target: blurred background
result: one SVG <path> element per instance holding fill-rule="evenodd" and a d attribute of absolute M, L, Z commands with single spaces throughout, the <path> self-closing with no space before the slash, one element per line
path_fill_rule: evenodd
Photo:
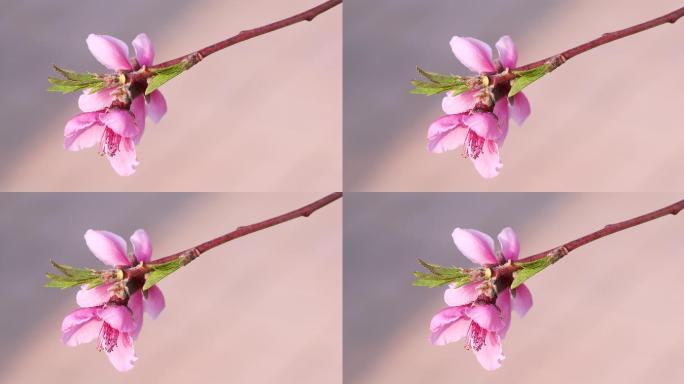
<path fill-rule="evenodd" d="M 486 372 L 461 342 L 439 347 L 429 344 L 429 321 L 443 306 L 443 288 L 411 287 L 412 272 L 420 269 L 416 259 L 421 258 L 442 265 L 471 266 L 453 244 L 451 233 L 455 227 L 476 228 L 495 237 L 503 227 L 512 226 L 521 242 L 521 256 L 534 254 L 559 245 L 612 223 L 657 209 L 680 200 L 682 195 L 654 194 L 485 194 L 413 194 L 403 193 L 385 194 L 354 193 L 345 195 L 344 246 L 344 376 L 347 383 L 577 383 L 681 383 L 684 379 L 684 335 L 681 331 L 682 308 L 680 294 L 681 288 L 684 216 L 668 216 L 585 245 L 526 283 L 534 296 L 534 306 L 523 320 L 513 314 L 513 323 L 503 345 L 506 360 L 498 371 Z"/>
<path fill-rule="evenodd" d="M 160 282 L 168 306 L 155 321 L 146 316 L 143 331 L 135 346 L 139 358 L 133 370 L 125 374 L 116 372 L 103 353 L 97 353 L 95 342 L 74 348 L 62 345 L 60 327 L 63 317 L 76 307 L 76 289 L 60 290 L 43 288 L 45 272 L 51 271 L 50 258 L 68 265 L 97 268 L 104 266 L 87 249 L 83 235 L 88 228 L 109 230 L 127 238 L 138 228 L 146 229 L 153 242 L 155 259 L 193 246 L 244 225 L 260 221 L 302 206 L 323 196 L 319 194 L 38 194 L 4 194 L 0 195 L 0 243 L 3 249 L 0 258 L 0 351 L 0 383 L 117 383 L 121 382 L 210 383 L 341 383 L 341 202 L 335 202 L 305 219 L 298 219 L 236 240 L 216 248 Z"/>
<path fill-rule="evenodd" d="M 378 0 L 374 1 L 348 0 L 345 4 L 344 31 L 344 169 L 346 190 L 358 191 L 680 191 L 684 189 L 684 178 L 680 177 L 684 167 L 684 126 L 678 113 L 684 104 L 681 88 L 684 83 L 684 51 L 681 47 L 684 23 L 668 24 L 610 44 L 574 58 L 554 72 L 525 90 L 532 106 L 532 114 L 523 127 L 512 126 L 502 153 L 504 166 L 500 175 L 492 180 L 481 179 L 469 161 L 462 158 L 459 150 L 437 155 L 426 151 L 428 125 L 441 115 L 441 96 L 428 97 L 409 94 L 411 79 L 417 78 L 416 65 L 435 72 L 463 74 L 469 73 L 452 54 L 449 41 L 453 35 L 472 36 L 493 45 L 501 35 L 510 35 L 517 45 L 520 65 L 555 54 L 608 32 L 651 19 L 681 7 L 681 0 L 642 0 L 506 1 Z"/>
<path fill-rule="evenodd" d="M 5 91 L 0 94 L 0 190 L 11 191 L 323 191 L 341 190 L 341 6 L 334 8 L 309 23 L 305 22 L 242 43 L 210 56 L 195 67 L 162 87 L 170 110 L 158 125 L 148 120 L 145 136 L 138 150 L 139 168 L 132 177 L 119 177 L 95 148 L 74 153 L 63 150 L 63 131 L 66 120 L 78 113 L 77 94 L 64 95 L 45 92 L 53 63 L 77 71 L 103 72 L 107 70 L 89 54 L 85 41 L 89 33 L 109 34 L 129 43 L 139 32 L 147 32 L 156 47 L 156 63 L 175 58 L 231 36 L 242 30 L 257 27 L 301 12 L 323 2 L 319 0 L 272 1 L 202 0 L 189 2 L 177 0 L 66 1 L 52 2 L 30 0 L 3 2 L 0 17 L 0 79 Z"/>

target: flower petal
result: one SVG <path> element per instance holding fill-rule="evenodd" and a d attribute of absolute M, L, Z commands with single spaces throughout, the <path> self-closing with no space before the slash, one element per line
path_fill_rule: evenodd
<path fill-rule="evenodd" d="M 139 290 L 131 295 L 128 301 L 127 307 L 130 309 L 132 321 L 134 325 L 134 329 L 128 331 L 131 336 L 134 340 L 138 337 L 142 329 L 143 323 L 143 316 L 144 312 L 143 301 L 143 295 L 141 290 Z"/>
<path fill-rule="evenodd" d="M 69 346 L 74 346 L 91 341 L 98 336 L 102 324 L 96 316 L 96 308 L 80 308 L 73 311 L 64 318 L 61 327 L 63 333 L 62 338 L 63 343 Z"/>
<path fill-rule="evenodd" d="M 115 283 L 109 283 L 100 285 L 91 289 L 87 289 L 87 284 L 82 285 L 81 289 L 77 293 L 76 298 L 77 304 L 81 307 L 96 307 L 104 304 L 108 302 L 112 296 L 109 289 Z"/>
<path fill-rule="evenodd" d="M 136 59 L 139 65 L 144 66 L 152 66 L 155 54 L 153 45 L 150 39 L 145 33 L 141 33 L 132 41 L 132 45 L 135 51 Z"/>
<path fill-rule="evenodd" d="M 145 311 L 149 314 L 152 319 L 156 319 L 165 307 L 165 299 L 162 292 L 160 288 L 154 285 L 147 290 L 147 296 L 145 297 L 144 306 Z"/>
<path fill-rule="evenodd" d="M 119 149 L 114 156 L 110 156 L 108 157 L 110 164 L 117 173 L 121 176 L 129 176 L 135 173 L 136 168 L 139 164 L 136 153 L 135 146 L 133 139 L 127 138 L 123 138 L 120 143 Z"/>
<path fill-rule="evenodd" d="M 126 252 L 126 244 L 124 239 L 113 233 L 106 231 L 89 229 L 84 236 L 88 247 L 93 254 L 104 263 L 111 266 L 128 266 L 130 262 L 127 257 Z"/>
<path fill-rule="evenodd" d="M 131 70 L 132 68 L 128 60 L 128 46 L 122 41 L 109 35 L 102 35 L 90 34 L 86 40 L 87 46 L 94 57 L 103 65 L 108 68 L 116 71 L 125 70 Z"/>
<path fill-rule="evenodd" d="M 121 332 L 130 332 L 136 329 L 136 324 L 133 320 L 132 314 L 128 307 L 121 305 L 113 305 L 103 308 L 97 309 L 97 316 L 117 330 Z"/>
<path fill-rule="evenodd" d="M 466 335 L 471 321 L 463 316 L 463 307 L 450 307 L 444 309 L 439 312 L 432 318 L 430 326 L 431 332 L 430 340 L 432 344 L 439 345 L 445 345 L 449 343 L 458 341 Z"/>
<path fill-rule="evenodd" d="M 496 142 L 489 140 L 487 140 L 484 145 L 482 152 L 478 158 L 472 160 L 475 167 L 479 174 L 484 178 L 492 178 L 498 175 L 503 165 L 500 160 L 498 146 Z"/>
<path fill-rule="evenodd" d="M 500 134 L 500 135 L 496 141 L 499 146 L 503 145 L 504 141 L 507 136 L 509 128 L 509 112 L 508 101 L 505 97 L 495 103 L 493 110 L 494 115 L 497 117 L 497 124 Z"/>
<path fill-rule="evenodd" d="M 522 284 L 513 291 L 514 293 L 512 300 L 512 307 L 515 312 L 521 317 L 525 316 L 533 304 L 532 294 L 525 284 Z"/>
<path fill-rule="evenodd" d="M 446 325 L 463 317 L 465 312 L 465 307 L 448 307 L 441 310 L 435 315 L 433 317 L 430 324 L 430 330 L 433 332 Z"/>
<path fill-rule="evenodd" d="M 519 92 L 510 99 L 510 115 L 514 122 L 515 121 L 518 126 L 522 125 L 523 123 L 531 113 L 531 107 L 529 102 L 525 95 L 521 92 Z"/>
<path fill-rule="evenodd" d="M 469 37 L 463 37 L 455 36 L 450 40 L 450 45 L 454 54 L 462 64 L 471 70 L 478 73 L 489 72 L 494 72 L 495 68 L 492 61 L 492 51 L 490 46 L 480 40 Z"/>
<path fill-rule="evenodd" d="M 514 232 L 511 227 L 506 227 L 497 235 L 501 248 L 502 254 L 506 260 L 516 261 L 518 258 L 520 249 L 518 240 Z"/>
<path fill-rule="evenodd" d="M 99 124 L 98 113 L 91 113 L 82 113 L 75 116 L 66 123 L 64 133 L 65 138 L 64 145 L 65 149 L 72 151 L 76 151 L 91 147 L 100 142 L 104 130 L 104 126 Z"/>
<path fill-rule="evenodd" d="M 511 36 L 507 36 L 503 36 L 497 41 L 496 46 L 499 56 L 500 61 L 504 68 L 515 68 L 517 61 L 517 50 L 515 45 L 510 37 Z"/>
<path fill-rule="evenodd" d="M 133 246 L 134 254 L 137 260 L 147 263 L 151 260 L 152 250 L 152 245 L 150 240 L 145 230 L 143 229 L 138 229 L 131 235 L 130 240 Z"/>
<path fill-rule="evenodd" d="M 479 297 L 479 292 L 478 288 L 481 282 L 479 281 L 475 281 L 462 286 L 458 288 L 453 288 L 451 287 L 447 289 L 444 294 L 444 300 L 448 306 L 459 306 L 469 304 L 475 301 Z"/>
<path fill-rule="evenodd" d="M 475 97 L 479 91 L 477 90 L 472 90 L 461 93 L 455 96 L 451 96 L 452 91 L 449 91 L 446 96 L 442 100 L 442 106 L 444 113 L 449 114 L 458 114 L 466 112 L 472 109 L 476 105 L 477 101 Z"/>
<path fill-rule="evenodd" d="M 110 109 L 109 111 L 100 114 L 99 118 L 101 122 L 116 133 L 125 138 L 136 137 L 139 133 L 139 128 L 136 124 L 132 115 L 128 110 L 114 109 Z"/>
<path fill-rule="evenodd" d="M 502 314 L 497 307 L 492 304 L 482 304 L 466 308 L 466 315 L 482 327 L 490 331 L 496 332 L 504 328 L 506 325 Z"/>
<path fill-rule="evenodd" d="M 463 118 L 463 123 L 476 133 L 479 136 L 489 140 L 495 140 L 502 136 L 502 131 L 499 129 L 497 116 L 492 113 L 484 112 L 467 115 Z"/>
<path fill-rule="evenodd" d="M 117 344 L 111 352 L 107 352 L 107 355 L 112 365 L 120 372 L 128 371 L 134 367 L 133 363 L 137 360 L 134 349 L 131 337 L 127 334 L 122 332 L 118 335 Z"/>
<path fill-rule="evenodd" d="M 442 153 L 457 148 L 463 144 L 467 133 L 467 129 L 461 125 L 462 115 L 459 114 L 455 115 L 446 115 L 441 117 L 431 124 L 428 130 L 428 144 L 427 148 L 430 152 L 437 153 Z"/>
<path fill-rule="evenodd" d="M 131 137 L 135 144 L 139 144 L 140 141 L 144 132 L 145 126 L 146 109 L 145 106 L 144 96 L 140 95 L 133 100 L 130 106 L 130 111 L 133 115 L 134 120 L 137 131 L 135 135 Z"/>
<path fill-rule="evenodd" d="M 508 288 L 497 294 L 496 306 L 500 309 L 500 313 L 505 325 L 502 329 L 498 331 L 499 336 L 503 339 L 505 336 L 510 326 L 511 320 L 511 295 L 510 290 Z"/>
<path fill-rule="evenodd" d="M 158 123 L 167 111 L 167 105 L 164 97 L 159 90 L 154 90 L 148 97 L 147 112 L 152 120 L 156 123 Z"/>
<path fill-rule="evenodd" d="M 84 112 L 93 112 L 102 110 L 109 107 L 114 100 L 114 96 L 112 96 L 112 92 L 114 92 L 117 88 L 109 88 L 90 94 L 89 90 L 85 90 L 79 97 L 78 102 L 79 108 Z"/>
<path fill-rule="evenodd" d="M 479 351 L 474 351 L 475 354 L 478 361 L 482 367 L 489 371 L 497 369 L 501 366 L 501 362 L 505 357 L 502 352 L 501 338 L 494 332 L 487 332 L 484 345 Z"/>
<path fill-rule="evenodd" d="M 452 237 L 456 246 L 463 255 L 473 262 L 481 265 L 498 264 L 498 260 L 494 254 L 494 244 L 492 238 L 482 232 L 472 229 L 465 229 L 457 228 L 452 232 Z"/>

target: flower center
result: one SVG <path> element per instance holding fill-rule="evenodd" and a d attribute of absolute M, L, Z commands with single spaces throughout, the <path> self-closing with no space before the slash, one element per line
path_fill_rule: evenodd
<path fill-rule="evenodd" d="M 467 340 L 465 348 L 467 349 L 471 349 L 475 351 L 480 351 L 485 344 L 485 339 L 487 331 L 483 328 L 479 326 L 476 322 L 472 321 L 469 327 L 467 334 Z"/>
<path fill-rule="evenodd" d="M 103 133 L 100 144 L 100 153 L 111 157 L 115 155 L 119 149 L 120 141 L 121 143 L 122 136 L 116 133 L 110 128 L 106 127 Z"/>
<path fill-rule="evenodd" d="M 98 342 L 98 351 L 104 350 L 107 352 L 111 352 L 117 346 L 117 342 L 119 331 L 111 326 L 107 322 L 103 322 L 103 325 L 100 331 Z"/>
<path fill-rule="evenodd" d="M 485 140 L 484 138 L 478 135 L 472 130 L 468 130 L 468 132 L 465 139 L 463 157 L 471 157 L 472 159 L 476 159 L 480 156 L 483 151 Z"/>

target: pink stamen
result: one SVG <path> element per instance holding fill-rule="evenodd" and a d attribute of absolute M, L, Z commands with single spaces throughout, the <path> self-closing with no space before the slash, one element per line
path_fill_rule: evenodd
<path fill-rule="evenodd" d="M 111 352 L 117 345 L 117 341 L 119 334 L 118 330 L 110 326 L 107 322 L 103 322 L 103 325 L 100 331 L 98 342 L 98 351 L 104 350 L 107 352 Z"/>
<path fill-rule="evenodd" d="M 463 156 L 466 157 L 471 157 L 472 159 L 476 159 L 482 154 L 485 143 L 485 139 L 477 134 L 473 130 L 469 130 L 465 138 Z"/>
<path fill-rule="evenodd" d="M 480 351 L 486 344 L 485 340 L 487 331 L 481 327 L 477 323 L 473 321 L 471 323 L 467 333 L 466 349 L 471 349 L 475 351 Z"/>
<path fill-rule="evenodd" d="M 111 157 L 115 155 L 118 151 L 122 136 L 116 133 L 107 126 L 103 132 L 100 144 L 100 152 Z"/>

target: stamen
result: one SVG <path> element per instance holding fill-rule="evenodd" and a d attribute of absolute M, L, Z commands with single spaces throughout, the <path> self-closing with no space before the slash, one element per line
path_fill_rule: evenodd
<path fill-rule="evenodd" d="M 100 331 L 98 342 L 98 351 L 104 350 L 107 352 L 111 352 L 117 345 L 117 341 L 119 334 L 118 330 L 110 326 L 107 322 L 103 322 L 103 325 Z"/>
<path fill-rule="evenodd" d="M 469 130 L 465 138 L 463 156 L 466 157 L 471 157 L 472 159 L 476 159 L 480 156 L 483 151 L 485 140 L 484 138 L 478 135 L 473 130 Z"/>
<path fill-rule="evenodd" d="M 106 127 L 103 133 L 100 143 L 100 153 L 111 157 L 115 155 L 118 151 L 119 147 L 122 137 L 111 129 Z"/>
<path fill-rule="evenodd" d="M 476 322 L 472 321 L 469 327 L 467 334 L 467 339 L 465 349 L 467 350 L 471 349 L 475 351 L 480 351 L 486 344 L 485 340 L 487 331 L 481 327 Z"/>

